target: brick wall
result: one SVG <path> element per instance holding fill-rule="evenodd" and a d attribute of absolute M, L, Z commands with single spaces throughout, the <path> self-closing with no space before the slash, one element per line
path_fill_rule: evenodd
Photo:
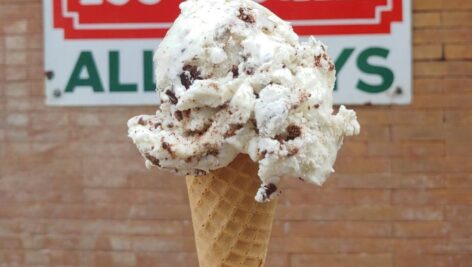
<path fill-rule="evenodd" d="M 363 127 L 361 136 L 347 140 L 336 165 L 337 173 L 323 188 L 309 187 L 297 181 L 288 181 L 278 209 L 267 266 L 276 267 L 322 266 L 327 267 L 472 267 L 472 0 L 414 0 L 414 104 L 402 107 L 357 107 L 357 112 Z M 168 174 L 146 171 L 136 150 L 127 138 L 125 122 L 132 115 L 153 112 L 153 108 L 48 108 L 43 105 L 43 62 L 42 9 L 40 0 L 0 0 L 0 267 L 39 266 L 197 266 L 184 179 L 171 179 Z"/>

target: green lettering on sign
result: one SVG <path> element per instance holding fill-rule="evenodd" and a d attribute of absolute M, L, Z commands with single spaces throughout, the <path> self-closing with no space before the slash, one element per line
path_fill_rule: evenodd
<path fill-rule="evenodd" d="M 386 59 L 390 51 L 384 48 L 374 47 L 364 50 L 359 56 L 357 60 L 357 65 L 360 70 L 368 74 L 372 74 L 380 76 L 382 80 L 380 84 L 369 84 L 360 79 L 357 84 L 357 88 L 365 92 L 372 93 L 379 93 L 388 90 L 392 86 L 394 79 L 394 73 L 389 69 L 385 67 L 371 64 L 368 61 L 370 57 L 380 57 Z"/>
<path fill-rule="evenodd" d="M 110 51 L 109 54 L 109 80 L 110 92 L 137 92 L 137 84 L 131 84 L 120 83 L 119 79 L 120 69 L 120 65 L 119 60 L 120 62 L 119 52 L 117 51 Z"/>
<path fill-rule="evenodd" d="M 92 53 L 88 51 L 81 52 L 70 77 L 65 90 L 66 93 L 70 93 L 74 92 L 75 88 L 81 86 L 91 87 L 94 92 L 104 92 L 104 90 Z M 80 75 L 84 69 L 87 73 L 87 78 L 81 78 Z"/>
<path fill-rule="evenodd" d="M 143 54 L 144 62 L 144 67 L 143 65 L 144 73 L 144 91 L 146 92 L 150 91 L 154 92 L 156 88 L 156 86 L 153 80 L 154 75 L 153 62 L 153 52 L 151 51 L 144 51 L 144 56 Z"/>
<path fill-rule="evenodd" d="M 336 72 L 338 75 L 343 68 L 347 61 L 354 51 L 356 49 L 352 48 L 346 48 L 345 50 L 344 48 L 342 52 L 336 60 L 335 63 L 336 68 Z M 336 80 L 334 90 L 335 92 L 338 88 L 338 83 Z"/>

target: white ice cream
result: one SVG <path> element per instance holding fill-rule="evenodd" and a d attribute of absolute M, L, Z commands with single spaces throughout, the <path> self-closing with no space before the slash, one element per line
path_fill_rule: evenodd
<path fill-rule="evenodd" d="M 189 0 L 180 4 L 182 13 L 167 34 L 155 54 L 157 88 L 161 103 L 155 115 L 136 116 L 128 121 L 129 135 L 145 158 L 147 167 L 155 166 L 184 175 L 204 175 L 209 171 L 226 166 L 240 153 L 247 153 L 252 160 L 259 163 L 259 175 L 262 185 L 256 196 L 257 202 L 269 201 L 276 191 L 280 176 L 291 176 L 321 185 L 332 172 L 337 153 L 343 142 L 343 137 L 358 134 L 360 129 L 355 112 L 342 106 L 337 114 L 333 114 L 332 101 L 332 92 L 335 80 L 334 64 L 327 54 L 327 47 L 312 37 L 307 43 L 301 43 L 289 24 L 255 2 L 248 0 Z"/>

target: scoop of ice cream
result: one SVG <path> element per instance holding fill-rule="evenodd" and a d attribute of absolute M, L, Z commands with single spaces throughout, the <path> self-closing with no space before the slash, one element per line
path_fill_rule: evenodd
<path fill-rule="evenodd" d="M 256 200 L 262 202 L 270 200 L 278 190 L 277 185 L 281 176 L 295 177 L 321 185 L 332 171 L 337 152 L 342 144 L 343 137 L 358 134 L 360 129 L 355 112 L 341 106 L 338 113 L 333 115 L 332 94 L 335 78 L 335 67 L 327 52 L 327 47 L 313 38 L 301 43 L 289 24 L 252 0 L 189 0 L 180 4 L 181 13 L 155 53 L 156 79 L 157 89 L 161 102 L 155 115 L 136 116 L 128 121 L 129 134 L 146 161 L 146 167 L 156 166 L 183 175 L 203 175 L 210 171 L 226 166 L 240 153 L 247 153 L 253 161 L 258 162 L 261 187 L 256 195 Z"/>

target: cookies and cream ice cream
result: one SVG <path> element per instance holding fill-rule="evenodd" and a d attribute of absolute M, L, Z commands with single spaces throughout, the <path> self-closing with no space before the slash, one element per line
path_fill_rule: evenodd
<path fill-rule="evenodd" d="M 290 25 L 259 4 L 250 0 L 188 0 L 180 4 L 181 14 L 160 44 L 154 56 L 157 90 L 161 102 L 155 115 L 140 115 L 128 120 L 129 135 L 145 159 L 147 167 L 154 166 L 183 175 L 203 175 L 210 171 L 226 166 L 240 153 L 247 153 L 253 161 L 258 163 L 261 186 L 255 197 L 258 202 L 268 201 L 275 195 L 280 177 L 287 176 L 298 178 L 321 185 L 332 171 L 337 152 L 342 144 L 344 136 L 358 135 L 360 128 L 355 112 L 342 106 L 337 113 L 333 115 L 332 94 L 335 78 L 335 67 L 325 45 L 313 38 L 301 43 Z"/>

